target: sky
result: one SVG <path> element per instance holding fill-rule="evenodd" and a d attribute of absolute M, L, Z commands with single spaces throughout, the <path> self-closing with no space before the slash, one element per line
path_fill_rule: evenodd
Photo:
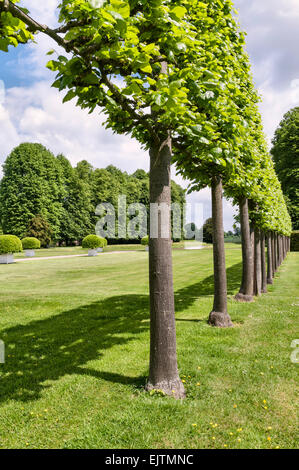
<path fill-rule="evenodd" d="M 62 104 L 63 94 L 50 86 L 54 79 L 53 73 L 47 70 L 45 66 L 49 58 L 46 54 L 51 48 L 59 49 L 51 39 L 39 34 L 37 39 L 38 44 L 22 45 L 15 49 L 11 48 L 8 54 L 0 51 L 0 166 L 12 149 L 22 142 L 40 142 L 55 154 L 62 153 L 75 165 L 82 159 L 88 160 L 94 167 L 102 168 L 112 164 L 132 174 L 138 167 L 149 171 L 149 158 L 137 142 L 126 136 L 117 136 L 100 125 L 105 121 L 102 114 L 95 112 L 89 116 L 86 111 L 77 108 L 73 102 Z M 260 110 L 262 115 L 266 136 L 270 147 L 274 132 L 285 113 L 291 108 L 299 105 L 299 0 L 235 0 L 234 4 L 238 11 L 241 29 L 247 33 L 247 48 L 251 61 L 254 80 L 261 97 Z M 20 5 L 28 7 L 32 16 L 48 26 L 55 26 L 57 22 L 55 12 L 59 0 L 22 0 Z M 204 219 L 211 215 L 211 203 L 209 188 L 188 196 L 188 202 L 204 204 Z M 225 230 L 231 229 L 236 211 L 228 201 L 224 201 L 224 222 Z M 187 188 L 188 183 L 175 174 L 173 167 L 173 179 Z"/>

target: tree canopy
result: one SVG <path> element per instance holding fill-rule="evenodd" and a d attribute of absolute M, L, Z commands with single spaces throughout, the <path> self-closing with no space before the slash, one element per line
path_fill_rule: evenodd
<path fill-rule="evenodd" d="M 299 230 L 299 107 L 295 107 L 285 114 L 279 126 L 276 131 L 272 142 L 273 146 L 271 151 L 273 158 L 276 172 L 281 183 L 284 194 L 286 197 L 287 204 L 292 220 L 294 230 Z"/>

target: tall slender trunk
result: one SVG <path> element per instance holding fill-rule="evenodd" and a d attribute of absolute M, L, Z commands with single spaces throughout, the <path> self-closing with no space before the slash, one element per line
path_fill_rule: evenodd
<path fill-rule="evenodd" d="M 281 242 L 280 244 L 281 239 L 280 234 L 277 234 L 277 255 L 278 263 L 278 267 L 280 267 L 281 263 Z"/>
<path fill-rule="evenodd" d="M 261 233 L 261 265 L 262 279 L 261 292 L 263 293 L 267 293 L 267 273 L 266 262 L 265 243 L 265 234 L 262 230 Z"/>
<path fill-rule="evenodd" d="M 271 232 L 268 232 L 267 237 L 267 284 L 273 284 L 273 275 L 272 256 L 272 241 Z"/>
<path fill-rule="evenodd" d="M 149 245 L 149 268 L 151 325 L 150 330 L 151 337 L 150 344 L 150 368 L 148 381 L 146 386 L 146 390 L 161 389 L 165 394 L 180 398 L 185 396 L 184 387 L 179 376 L 177 363 L 176 344 L 176 337 L 172 267 L 172 246 L 170 229 L 171 199 L 171 179 L 170 170 L 171 166 L 172 144 L 170 134 L 161 143 L 150 150 L 150 187 L 151 221 Z M 160 204 L 162 209 L 157 218 L 151 214 L 157 215 L 155 209 Z"/>
<path fill-rule="evenodd" d="M 272 261 L 273 277 L 275 276 L 276 270 L 275 252 L 275 232 L 271 232 L 272 251 Z"/>
<path fill-rule="evenodd" d="M 223 196 L 222 179 L 218 176 L 213 177 L 211 182 L 212 192 L 212 208 L 213 230 L 213 246 L 214 268 L 214 303 L 213 310 L 210 314 L 209 319 L 209 323 L 214 326 L 221 327 L 229 327 L 233 326 L 231 319 L 227 311 L 227 282 L 225 256 L 224 234 L 223 221 Z"/>
<path fill-rule="evenodd" d="M 250 233 L 249 213 L 248 208 L 248 198 L 242 198 L 239 203 L 240 211 L 240 217 L 242 240 L 242 281 L 239 293 L 235 297 L 237 301 L 251 302 L 253 299 L 253 279 L 254 269 L 253 252 Z"/>
<path fill-rule="evenodd" d="M 255 281 L 254 292 L 257 297 L 261 294 L 262 282 L 261 258 L 261 238 L 260 229 L 256 228 L 255 229 Z"/>
<path fill-rule="evenodd" d="M 278 268 L 277 259 L 277 236 L 276 232 L 273 233 L 274 241 L 274 270 L 276 274 Z"/>

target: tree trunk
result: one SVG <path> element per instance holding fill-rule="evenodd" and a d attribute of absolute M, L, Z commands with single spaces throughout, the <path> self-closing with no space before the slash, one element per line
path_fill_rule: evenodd
<path fill-rule="evenodd" d="M 209 319 L 210 324 L 217 327 L 229 327 L 233 326 L 231 319 L 227 311 L 227 282 L 225 256 L 224 231 L 223 224 L 223 199 L 222 181 L 221 177 L 216 176 L 212 178 L 211 186 L 212 188 L 212 208 L 213 230 L 213 246 L 214 268 L 214 303 L 213 310 L 210 314 Z"/>
<path fill-rule="evenodd" d="M 255 281 L 254 292 L 257 297 L 261 294 L 262 282 L 261 258 L 261 238 L 260 229 L 256 228 L 255 229 Z"/>
<path fill-rule="evenodd" d="M 277 239 L 276 232 L 273 232 L 273 250 L 274 266 L 274 271 L 276 274 L 277 270 Z"/>
<path fill-rule="evenodd" d="M 160 211 L 158 218 L 151 217 L 149 247 L 149 268 L 151 321 L 150 332 L 151 336 L 150 345 L 150 368 L 148 381 L 146 386 L 147 390 L 157 389 L 176 398 L 183 398 L 185 394 L 184 387 L 179 376 L 177 362 L 173 283 L 172 270 L 172 245 L 170 228 L 171 200 L 171 177 L 170 173 L 172 149 L 170 135 L 157 146 L 151 149 L 150 154 L 150 195 L 151 209 L 162 203 L 166 208 L 166 212 Z"/>
<path fill-rule="evenodd" d="M 279 233 L 277 236 L 277 247 L 278 251 L 277 255 L 278 259 L 278 267 L 280 267 L 282 261 L 281 258 L 281 237 Z"/>
<path fill-rule="evenodd" d="M 276 270 L 276 266 L 275 249 L 275 232 L 271 232 L 272 250 L 272 261 L 273 277 L 275 276 Z"/>
<path fill-rule="evenodd" d="M 240 217 L 242 240 L 242 280 L 241 287 L 239 293 L 235 296 L 236 300 L 245 302 L 249 302 L 253 301 L 253 281 L 254 267 L 253 252 L 250 231 L 249 215 L 248 206 L 248 198 L 242 198 L 239 205 L 240 207 Z"/>
<path fill-rule="evenodd" d="M 261 263 L 262 279 L 261 292 L 263 293 L 267 293 L 267 272 L 266 265 L 265 246 L 265 235 L 263 231 L 261 231 Z"/>
<path fill-rule="evenodd" d="M 273 280 L 272 275 L 273 277 L 272 255 L 272 239 L 271 232 L 268 232 L 267 237 L 267 284 L 273 284 Z"/>

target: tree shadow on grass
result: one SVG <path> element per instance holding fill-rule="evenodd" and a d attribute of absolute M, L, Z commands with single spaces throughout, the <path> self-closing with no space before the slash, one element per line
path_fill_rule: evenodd
<path fill-rule="evenodd" d="M 52 386 L 46 381 L 54 381 L 67 374 L 77 374 L 90 375 L 110 382 L 140 386 L 144 385 L 146 376 L 136 377 L 127 377 L 122 375 L 86 368 L 85 364 L 92 360 L 100 359 L 108 348 L 127 344 L 133 340 L 141 333 L 149 330 L 149 322 L 144 322 L 149 316 L 149 299 L 147 295 L 132 295 L 110 297 L 45 319 L 14 327 L 2 331 L 1 336 L 7 346 L 6 355 L 6 363 L 0 367 L 0 402 L 12 399 L 25 402 L 38 399 L 45 388 Z M 213 275 L 204 280 L 176 291 L 175 295 L 177 312 L 183 311 L 192 305 L 199 297 L 213 294 Z M 240 283 L 241 264 L 228 268 L 228 291 L 233 293 Z"/>

